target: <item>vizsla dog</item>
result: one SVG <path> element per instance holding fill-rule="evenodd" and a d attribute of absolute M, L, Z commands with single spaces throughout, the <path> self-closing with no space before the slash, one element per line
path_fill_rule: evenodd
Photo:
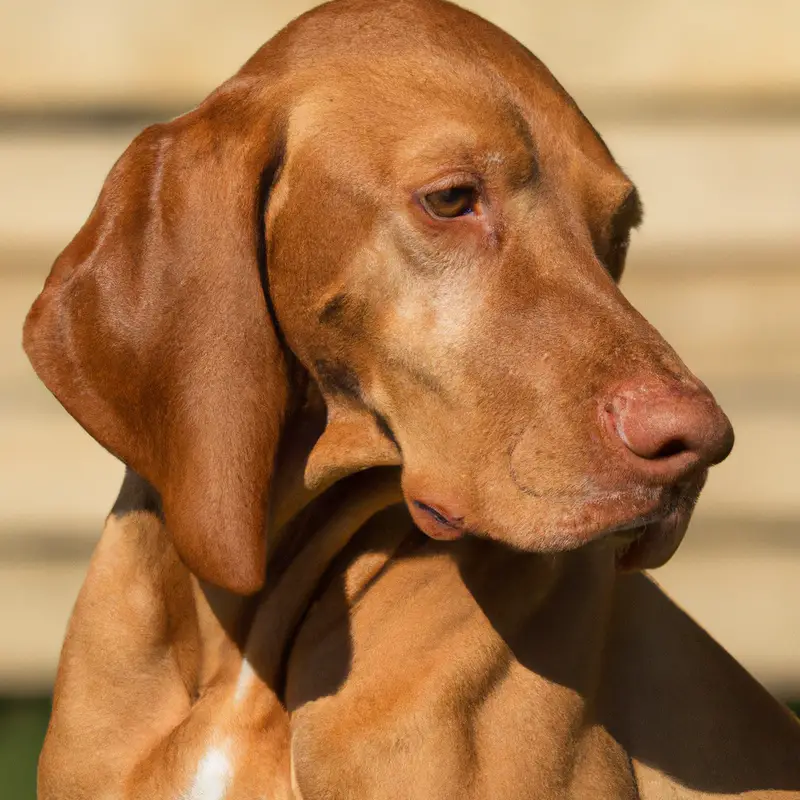
<path fill-rule="evenodd" d="M 568 95 L 533 54 L 491 24 L 440 0 L 338 0 L 291 23 L 193 112 L 143 131 L 115 165 L 87 223 L 57 261 L 25 324 L 25 347 L 38 374 L 71 414 L 129 470 L 106 524 L 66 636 L 38 781 L 41 800 L 89 798 L 192 800 L 554 798 L 631 800 L 714 797 L 800 798 L 800 725 L 640 571 L 666 562 L 680 542 L 708 469 L 732 448 L 732 427 L 709 393 L 618 290 L 631 228 L 641 220 L 638 193 Z"/>

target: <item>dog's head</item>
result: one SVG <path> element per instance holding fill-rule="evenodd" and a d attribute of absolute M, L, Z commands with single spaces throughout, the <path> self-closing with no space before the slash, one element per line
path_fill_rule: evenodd
<path fill-rule="evenodd" d="M 158 488 L 177 549 L 196 574 L 238 591 L 253 591 L 263 582 L 265 525 L 275 453 L 291 394 L 287 353 L 317 382 L 327 405 L 327 426 L 304 467 L 308 486 L 322 487 L 352 472 L 383 464 L 402 464 L 402 488 L 416 524 L 434 538 L 484 535 L 526 550 L 568 550 L 613 532 L 627 545 L 636 538 L 622 565 L 652 565 L 667 559 L 681 538 L 708 466 L 724 458 L 732 443 L 731 427 L 709 393 L 617 289 L 630 233 L 641 215 L 637 192 L 576 106 L 539 61 L 513 39 L 469 13 L 437 0 L 409 0 L 388 4 L 343 0 L 320 8 L 289 26 L 195 111 L 142 133 L 116 164 L 87 223 L 57 261 L 25 324 L 25 348 L 43 381 L 89 433 Z"/>

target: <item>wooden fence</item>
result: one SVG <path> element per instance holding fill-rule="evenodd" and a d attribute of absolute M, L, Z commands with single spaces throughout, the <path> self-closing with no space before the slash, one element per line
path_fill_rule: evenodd
<path fill-rule="evenodd" d="M 580 102 L 627 172 L 640 184 L 647 220 L 634 242 L 623 289 L 719 397 L 737 428 L 737 446 L 729 461 L 714 470 L 686 542 L 673 561 L 655 575 L 668 591 L 775 692 L 800 694 L 800 50 L 800 5 L 792 0 L 572 0 L 475 0 L 467 5 L 499 23 L 538 53 Z M 314 3 L 261 0 L 29 0 L 25 3 L 0 2 L 0 317 L 0 691 L 41 691 L 50 685 L 65 624 L 91 552 L 120 480 L 122 468 L 79 428 L 37 382 L 19 347 L 22 320 L 55 255 L 87 216 L 107 170 L 140 126 L 186 109 L 226 77 L 285 21 Z"/>

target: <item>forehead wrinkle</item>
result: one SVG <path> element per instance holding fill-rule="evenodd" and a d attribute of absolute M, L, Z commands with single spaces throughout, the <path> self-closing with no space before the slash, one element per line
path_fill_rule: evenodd
<path fill-rule="evenodd" d="M 527 157 L 525 166 L 515 178 L 513 188 L 520 188 L 536 180 L 539 172 L 539 161 L 537 148 L 534 136 L 529 123 L 521 108 L 515 103 L 511 97 L 507 97 L 503 103 L 504 109 L 510 117 L 515 132 L 522 143 Z"/>
<path fill-rule="evenodd" d="M 421 159 L 427 158 L 434 160 L 442 154 L 447 154 L 451 161 L 462 160 L 465 154 L 477 145 L 477 133 L 471 126 L 459 120 L 440 118 L 418 126 L 398 141 L 395 154 L 395 161 L 400 163 L 407 162 L 413 163 Z"/>
<path fill-rule="evenodd" d="M 394 70 L 387 74 L 385 64 L 369 64 L 357 74 L 336 72 L 335 81 L 328 79 L 318 84 L 306 82 L 303 92 L 290 111 L 288 129 L 288 152 L 299 145 L 313 148 L 313 155 L 323 160 L 331 160 L 331 150 L 335 151 L 335 165 L 369 159 L 378 172 L 398 173 L 383 158 L 397 147 L 398 157 L 393 161 L 429 159 L 436 162 L 446 155 L 450 166 L 489 169 L 512 162 L 513 170 L 511 181 L 514 186 L 528 183 L 537 173 L 537 148 L 525 114 L 514 99 L 514 87 L 473 58 L 458 58 L 458 69 L 451 59 L 429 58 L 412 75 Z M 378 146 L 365 153 L 363 145 L 365 138 L 375 141 Z M 452 71 L 447 80 L 442 80 L 442 70 Z M 456 164 L 455 152 L 463 164 Z M 330 146 L 335 135 L 335 148 Z"/>
<path fill-rule="evenodd" d="M 434 179 L 437 172 L 463 170 L 482 174 L 505 168 L 512 188 L 518 188 L 531 182 L 538 174 L 536 147 L 527 124 L 521 114 L 510 106 L 505 106 L 498 114 L 504 124 L 488 126 L 486 113 L 468 122 L 453 118 L 440 119 L 410 132 L 398 142 L 394 160 L 396 173 L 414 173 L 417 180 Z"/>
<path fill-rule="evenodd" d="M 323 130 L 322 117 L 326 99 L 331 102 L 333 91 L 320 87 L 315 89 L 311 89 L 300 95 L 291 106 L 288 117 L 287 132 L 287 145 L 291 153 L 292 145 L 304 140 Z"/>

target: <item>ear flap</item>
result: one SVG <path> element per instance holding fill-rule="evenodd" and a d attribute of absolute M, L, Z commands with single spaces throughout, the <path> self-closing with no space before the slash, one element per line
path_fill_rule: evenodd
<path fill-rule="evenodd" d="M 257 253 L 263 234 L 261 186 L 265 168 L 279 161 L 273 124 L 263 111 L 228 84 L 196 110 L 167 124 L 150 127 L 137 137 L 111 171 L 89 220 L 56 262 L 24 325 L 24 346 L 37 374 L 63 405 L 93 437 L 157 488 L 162 498 L 166 522 L 180 556 L 196 575 L 236 592 L 249 593 L 263 585 L 265 566 L 265 528 L 270 480 L 288 395 L 286 366 L 264 295 Z"/>

